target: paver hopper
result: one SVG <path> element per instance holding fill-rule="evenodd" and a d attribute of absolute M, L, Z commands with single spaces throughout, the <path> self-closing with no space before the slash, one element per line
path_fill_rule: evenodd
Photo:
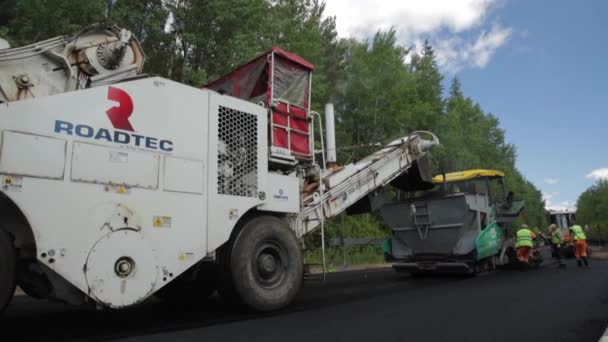
<path fill-rule="evenodd" d="M 422 271 L 451 271 L 473 273 L 509 263 L 513 243 L 511 225 L 524 208 L 523 201 L 513 201 L 513 192 L 505 196 L 503 179 L 505 173 L 494 170 L 481 170 L 477 169 L 440 175 L 433 178 L 434 187 L 430 190 L 412 191 L 405 194 L 405 198 L 394 202 L 377 205 L 377 211 L 392 231 L 392 236 L 385 244 L 385 257 L 392 262 L 396 270 L 416 273 Z"/>

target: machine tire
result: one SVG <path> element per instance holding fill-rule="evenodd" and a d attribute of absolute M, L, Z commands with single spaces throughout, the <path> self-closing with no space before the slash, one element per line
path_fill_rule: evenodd
<path fill-rule="evenodd" d="M 16 287 L 16 254 L 10 236 L 5 231 L 0 228 L 0 314 L 4 311 L 12 299 L 14 295 Z"/>
<path fill-rule="evenodd" d="M 301 248 L 295 235 L 286 222 L 279 218 L 272 216 L 259 216 L 246 223 L 232 244 L 229 261 L 229 272 L 232 285 L 224 286 L 221 294 L 227 296 L 230 301 L 236 294 L 237 300 L 251 310 L 263 312 L 277 310 L 289 305 L 298 293 L 303 281 L 303 258 Z"/>
<path fill-rule="evenodd" d="M 227 304 L 233 306 L 238 306 L 240 303 L 238 295 L 235 289 L 230 267 L 230 257 L 233 241 L 229 241 L 228 243 L 220 248 L 218 252 L 218 256 L 220 272 L 218 278 L 219 285 L 218 288 L 218 292 L 222 301 Z"/>

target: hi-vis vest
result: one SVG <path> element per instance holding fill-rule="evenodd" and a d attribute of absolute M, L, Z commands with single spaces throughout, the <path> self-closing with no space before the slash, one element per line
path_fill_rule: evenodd
<path fill-rule="evenodd" d="M 515 246 L 516 248 L 523 247 L 533 247 L 532 233 L 533 232 L 528 229 L 520 229 L 517 233 L 517 237 Z"/>
<path fill-rule="evenodd" d="M 574 225 L 571 229 L 574 234 L 573 240 L 586 240 L 586 236 L 581 226 L 579 225 Z"/>
<path fill-rule="evenodd" d="M 563 240 L 561 232 L 558 230 L 559 228 L 557 229 L 551 233 L 551 242 L 554 244 L 559 244 L 563 242 L 562 240 Z"/>

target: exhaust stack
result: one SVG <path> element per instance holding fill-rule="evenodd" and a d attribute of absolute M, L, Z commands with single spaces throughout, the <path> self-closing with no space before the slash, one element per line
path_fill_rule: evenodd
<path fill-rule="evenodd" d="M 334 169 L 337 165 L 335 134 L 335 130 L 334 109 L 333 103 L 327 103 L 325 107 L 326 144 L 327 162 L 327 168 Z"/>

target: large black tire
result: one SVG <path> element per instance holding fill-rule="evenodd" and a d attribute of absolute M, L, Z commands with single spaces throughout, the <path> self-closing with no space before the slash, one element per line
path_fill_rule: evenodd
<path fill-rule="evenodd" d="M 16 253 L 10 237 L 5 231 L 0 228 L 0 314 L 4 311 L 12 299 L 14 295 L 16 287 Z"/>
<path fill-rule="evenodd" d="M 303 258 L 301 248 L 295 235 L 287 223 L 279 218 L 271 216 L 262 216 L 254 218 L 245 224 L 232 244 L 230 251 L 230 257 L 226 268 L 229 273 L 230 284 L 225 285 L 219 292 L 229 300 L 236 300 L 250 309 L 263 312 L 277 310 L 289 305 L 298 293 L 303 281 Z"/>

